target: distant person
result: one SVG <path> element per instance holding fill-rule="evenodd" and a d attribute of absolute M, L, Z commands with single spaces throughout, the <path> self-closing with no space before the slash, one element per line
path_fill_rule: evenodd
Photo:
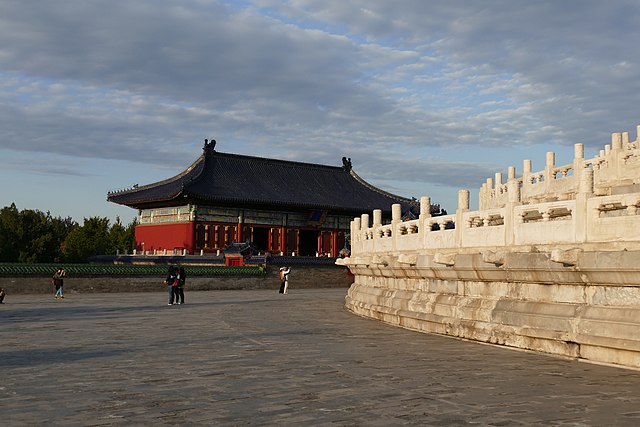
<path fill-rule="evenodd" d="M 6 294 L 3 288 L 0 288 L 0 304 L 3 304 L 3 300 L 4 300 Z"/>
<path fill-rule="evenodd" d="M 178 284 L 178 275 L 179 271 L 177 267 L 169 266 L 167 276 L 165 280 L 164 279 L 164 284 L 167 285 L 168 291 L 169 296 L 168 305 L 174 305 L 174 300 L 177 296 L 176 291 Z"/>
<path fill-rule="evenodd" d="M 280 293 L 287 294 L 288 287 L 289 283 L 289 278 L 291 270 L 291 268 L 289 267 L 281 267 L 280 271 L 281 285 L 280 289 Z"/>
<path fill-rule="evenodd" d="M 186 281 L 186 279 L 187 275 L 185 270 L 184 267 L 180 267 L 178 273 L 178 285 L 176 289 L 177 294 L 176 295 L 176 303 L 179 304 L 184 304 L 184 288 Z"/>
<path fill-rule="evenodd" d="M 54 273 L 52 277 L 52 283 L 54 291 L 54 298 L 58 300 L 59 282 L 59 273 L 60 269 L 58 268 L 57 268 Z"/>
<path fill-rule="evenodd" d="M 285 278 L 284 271 L 286 268 L 287 267 L 280 267 L 279 272 L 280 284 L 279 293 L 282 294 L 284 293 L 285 282 Z"/>
<path fill-rule="evenodd" d="M 60 296 L 63 300 L 64 296 L 64 279 L 66 276 L 66 272 L 62 266 L 60 269 L 59 281 L 60 285 Z"/>
<path fill-rule="evenodd" d="M 54 299 L 64 299 L 64 291 L 63 289 L 65 272 L 63 268 L 59 267 L 56 270 L 52 278 L 52 282 L 55 289 Z"/>

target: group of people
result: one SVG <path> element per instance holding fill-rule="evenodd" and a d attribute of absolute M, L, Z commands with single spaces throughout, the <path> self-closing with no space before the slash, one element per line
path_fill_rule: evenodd
<path fill-rule="evenodd" d="M 164 284 L 167 286 L 169 295 L 168 305 L 181 304 L 185 304 L 184 290 L 187 274 L 184 267 L 170 266 Z M 58 267 L 52 277 L 52 283 L 55 289 L 54 299 L 64 299 L 64 279 L 67 275 L 63 267 Z M 291 267 L 281 267 L 279 272 L 281 283 L 279 293 L 283 294 L 287 294 L 289 283 L 289 278 L 291 271 Z M 5 295 L 4 289 L 0 288 L 0 303 L 2 303 Z"/>
<path fill-rule="evenodd" d="M 184 267 L 170 266 L 168 272 L 167 276 L 164 282 L 168 288 L 169 298 L 168 305 L 180 304 L 184 304 L 184 287 L 187 275 Z"/>
<path fill-rule="evenodd" d="M 54 298 L 57 299 L 64 299 L 64 292 L 63 288 L 64 284 L 64 278 L 66 275 L 64 268 L 58 267 L 55 272 L 52 278 L 52 283 L 54 287 L 55 291 Z"/>

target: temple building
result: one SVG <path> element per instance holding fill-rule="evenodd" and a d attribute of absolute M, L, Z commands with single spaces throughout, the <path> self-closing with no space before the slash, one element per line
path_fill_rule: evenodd
<path fill-rule="evenodd" d="M 215 148 L 216 141 L 205 142 L 202 155 L 180 174 L 156 183 L 108 193 L 107 201 L 139 209 L 139 223 L 135 230 L 137 252 L 181 254 L 218 253 L 230 244 L 249 242 L 261 252 L 276 255 L 322 256 L 337 257 L 348 239 L 351 221 L 356 216 L 382 207 L 383 218 L 391 219 L 391 204 L 400 204 L 404 216 L 414 218 L 419 211 L 419 202 L 382 191 L 366 182 L 353 171 L 350 159 L 342 158 L 343 166 L 330 166 L 218 152 Z"/>

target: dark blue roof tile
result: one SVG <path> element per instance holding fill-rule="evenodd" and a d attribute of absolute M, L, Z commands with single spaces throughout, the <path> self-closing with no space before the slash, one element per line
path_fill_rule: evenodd
<path fill-rule="evenodd" d="M 330 166 L 217 152 L 211 147 L 205 146 L 204 152 L 187 170 L 176 176 L 163 181 L 119 192 L 109 192 L 107 199 L 112 202 L 140 209 L 149 206 L 170 205 L 187 197 L 191 203 L 203 202 L 226 205 L 280 206 L 288 208 L 301 208 L 367 212 L 377 209 L 389 212 L 393 203 L 402 203 L 404 212 L 411 206 L 417 206 L 416 202 L 381 190 L 362 180 L 351 168 L 350 161 L 343 159 L 344 166 Z"/>

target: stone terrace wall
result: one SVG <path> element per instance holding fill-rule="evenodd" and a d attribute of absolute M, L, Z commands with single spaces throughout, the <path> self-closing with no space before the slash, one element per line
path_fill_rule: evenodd
<path fill-rule="evenodd" d="M 496 175 L 496 187 L 490 179 L 480 190 L 480 211 L 469 210 L 469 191 L 460 190 L 455 214 L 437 217 L 429 216 L 429 197 L 421 197 L 421 213 L 417 220 L 402 221 L 399 204 L 392 206 L 392 222 L 382 225 L 380 210 L 374 210 L 371 223 L 367 213 L 351 222 L 351 257 L 335 263 L 348 266 L 356 277 L 346 299 L 347 308 L 357 314 L 413 329 L 630 367 L 640 368 L 640 192 L 640 149 L 637 142 L 628 143 L 628 134 L 613 134 L 611 143 L 594 159 L 584 160 L 581 147 L 576 147 L 576 157 L 570 168 L 555 168 L 553 153 L 548 154 L 544 173 L 534 173 L 526 166 L 523 178 L 517 179 L 512 168 L 506 187 Z"/>
<path fill-rule="evenodd" d="M 488 262 L 479 254 L 461 254 L 456 256 L 454 264 L 449 266 L 436 263 L 430 255 L 419 255 L 411 267 L 397 257 L 389 256 L 376 263 L 350 265 L 357 279 L 346 297 L 346 307 L 356 314 L 415 330 L 442 334 L 468 339 L 636 368 L 640 368 L 640 287 L 637 283 L 640 272 L 640 252 L 581 252 L 571 267 L 552 261 L 546 253 L 511 253 L 505 254 L 501 265 Z M 637 284 L 632 286 L 620 285 L 624 282 Z"/>

